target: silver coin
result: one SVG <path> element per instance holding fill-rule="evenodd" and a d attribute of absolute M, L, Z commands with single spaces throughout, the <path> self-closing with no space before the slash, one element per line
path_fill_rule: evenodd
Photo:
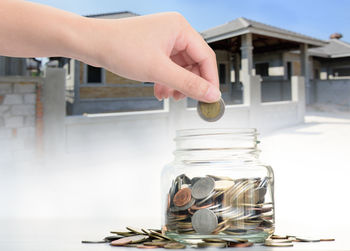
<path fill-rule="evenodd" d="M 197 107 L 197 112 L 202 119 L 209 122 L 214 122 L 218 120 L 223 116 L 225 109 L 225 104 L 222 98 L 218 101 L 213 103 L 207 103 L 200 101 L 198 102 Z"/>
<path fill-rule="evenodd" d="M 212 178 L 208 177 L 205 177 L 200 179 L 193 185 L 192 190 L 192 197 L 196 199 L 203 199 L 209 196 L 213 191 L 215 187 L 215 182 Z"/>
<path fill-rule="evenodd" d="M 209 234 L 213 232 L 216 228 L 218 224 L 218 220 L 216 215 L 211 211 L 207 209 L 201 209 L 197 211 L 196 211 L 192 217 L 191 222 L 192 220 L 192 225 L 195 231 L 200 234 Z"/>

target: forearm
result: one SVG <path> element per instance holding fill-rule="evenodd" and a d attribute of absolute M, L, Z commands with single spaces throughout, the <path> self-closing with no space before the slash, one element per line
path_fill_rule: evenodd
<path fill-rule="evenodd" d="M 1 18 L 0 25 L 0 55 L 18 57 L 47 57 L 56 56 L 71 57 L 79 59 L 83 59 L 85 53 L 87 57 L 93 57 L 88 55 L 96 53 L 90 44 L 93 31 L 88 19 L 71 13 L 46 6 L 29 2 L 13 0 L 0 0 L 0 14 Z"/>

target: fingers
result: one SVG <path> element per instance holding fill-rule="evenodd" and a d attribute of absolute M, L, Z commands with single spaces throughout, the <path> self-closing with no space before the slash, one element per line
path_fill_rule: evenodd
<path fill-rule="evenodd" d="M 174 46 L 174 50 L 179 52 L 183 51 L 182 56 L 185 62 L 189 62 L 189 60 L 199 65 L 200 72 L 200 76 L 218 87 L 219 87 L 219 83 L 217 67 L 216 56 L 213 50 L 209 46 L 197 32 L 191 28 L 182 34 L 176 41 Z"/>
<path fill-rule="evenodd" d="M 207 80 L 178 65 L 172 61 L 167 57 L 165 57 L 157 62 L 162 62 L 161 65 L 163 67 L 157 67 L 157 69 L 162 69 L 156 71 L 153 75 L 157 78 L 155 82 L 163 83 L 172 88 L 189 97 L 206 102 L 214 102 L 220 99 L 221 95 L 220 91 L 217 86 L 211 83 Z M 197 71 L 202 72 L 200 64 Z M 164 91 L 162 88 L 162 92 Z"/>
<path fill-rule="evenodd" d="M 160 101 L 164 99 L 169 97 L 173 97 L 175 100 L 179 100 L 185 98 L 186 96 L 180 92 L 164 85 L 159 83 L 155 83 L 154 88 L 154 96 Z"/>

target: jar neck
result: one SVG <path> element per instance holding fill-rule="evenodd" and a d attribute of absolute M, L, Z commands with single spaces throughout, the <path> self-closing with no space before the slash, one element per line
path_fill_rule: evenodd
<path fill-rule="evenodd" d="M 258 159 L 259 155 L 259 151 L 257 147 L 258 142 L 256 129 L 248 128 L 250 129 L 225 129 L 221 128 L 219 129 L 201 129 L 181 130 L 177 131 L 175 140 L 176 144 L 176 150 L 174 153 L 176 161 L 189 161 L 202 162 L 219 161 L 236 160 L 253 161 Z"/>

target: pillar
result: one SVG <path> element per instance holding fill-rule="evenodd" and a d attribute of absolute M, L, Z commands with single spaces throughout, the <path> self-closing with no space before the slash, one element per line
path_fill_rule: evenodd
<path fill-rule="evenodd" d="M 308 57 L 309 59 L 308 52 L 308 45 L 306 44 L 301 44 L 300 47 L 300 59 L 301 71 L 301 75 L 304 76 L 304 80 L 306 91 L 306 102 L 308 105 L 310 98 L 310 94 L 309 69 L 309 62 Z"/>
<path fill-rule="evenodd" d="M 252 75 L 253 63 L 253 50 L 252 39 L 252 35 L 253 34 L 249 33 L 241 36 L 241 48 L 240 46 L 241 52 L 241 66 L 242 74 L 245 75 Z"/>

